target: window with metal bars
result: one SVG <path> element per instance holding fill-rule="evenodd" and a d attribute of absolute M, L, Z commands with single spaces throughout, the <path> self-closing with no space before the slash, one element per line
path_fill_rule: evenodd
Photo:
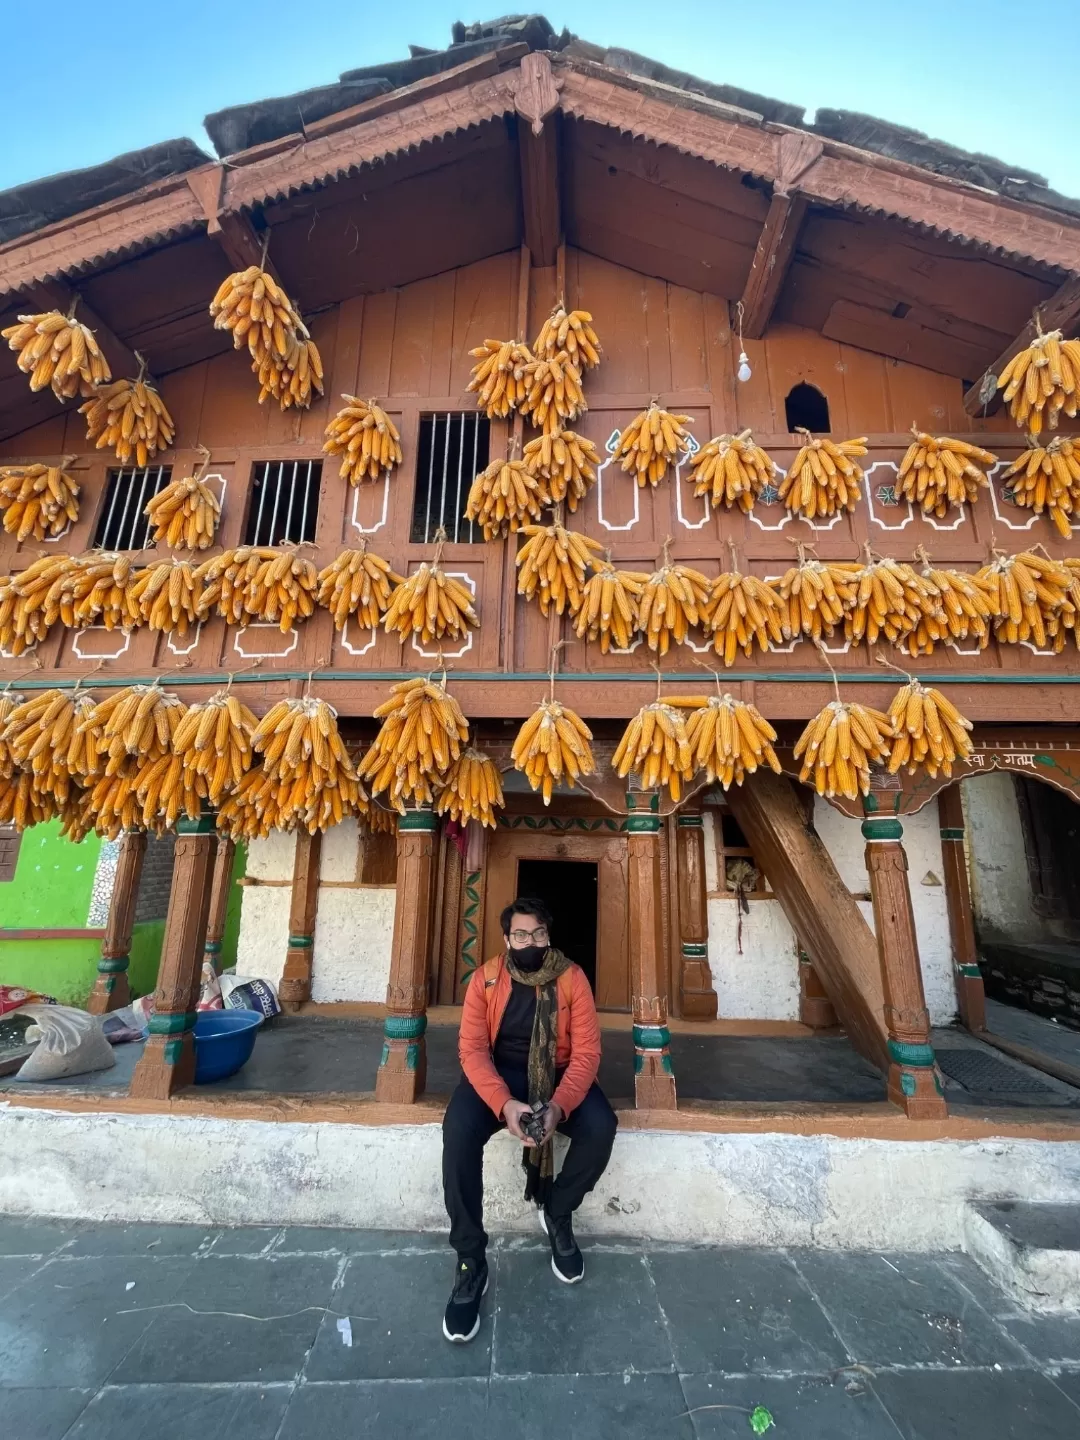
<path fill-rule="evenodd" d="M 109 469 L 104 502 L 93 540 L 93 547 L 109 551 L 141 550 L 151 544 L 152 524 L 144 512 L 145 504 L 171 481 L 171 467 L 158 465 L 139 468 Z"/>
<path fill-rule="evenodd" d="M 464 517 L 469 491 L 476 475 L 489 464 L 490 422 L 486 416 L 468 411 L 421 414 L 419 428 L 416 479 L 410 540 L 414 543 L 432 543 L 441 525 L 452 543 L 481 543 L 481 530 Z"/>
<path fill-rule="evenodd" d="M 19 852 L 21 844 L 21 834 L 12 826 L 0 825 L 0 883 L 12 882 L 15 877 Z"/>
<path fill-rule="evenodd" d="M 291 461 L 259 461 L 253 467 L 244 543 L 261 546 L 273 546 L 285 543 L 313 542 L 315 537 L 322 469 L 322 461 L 311 459 Z"/>

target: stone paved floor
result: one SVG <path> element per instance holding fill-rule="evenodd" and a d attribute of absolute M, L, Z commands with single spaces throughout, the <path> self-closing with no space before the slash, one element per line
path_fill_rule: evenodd
<path fill-rule="evenodd" d="M 587 1280 L 573 1289 L 556 1283 L 541 1239 L 496 1242 L 480 1334 L 470 1346 L 452 1347 L 441 1338 L 440 1319 L 451 1279 L 450 1257 L 441 1237 L 388 1232 L 77 1225 L 63 1222 L 0 1219 L 0 1434 L 7 1440 L 393 1440 L 578 1440 L 751 1436 L 749 1412 L 761 1404 L 772 1413 L 777 1440 L 1022 1440 L 1080 1435 L 1080 1319 L 1028 1319 L 965 1256 L 661 1248 L 606 1241 L 586 1244 Z M 349 1315 L 354 1345 L 344 1346 L 336 1319 Z"/>

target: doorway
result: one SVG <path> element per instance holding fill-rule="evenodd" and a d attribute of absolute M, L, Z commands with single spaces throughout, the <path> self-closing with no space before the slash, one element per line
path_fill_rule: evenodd
<path fill-rule="evenodd" d="M 521 858 L 518 863 L 516 892 L 518 896 L 539 899 L 546 905 L 553 917 L 551 942 L 583 969 L 595 994 L 596 981 L 598 896 L 598 863 L 585 861 L 543 860 Z"/>

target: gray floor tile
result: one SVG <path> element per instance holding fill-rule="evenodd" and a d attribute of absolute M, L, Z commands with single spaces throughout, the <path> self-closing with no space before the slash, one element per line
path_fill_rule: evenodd
<path fill-rule="evenodd" d="M 146 1312 L 146 1307 L 171 1301 L 195 1262 L 169 1259 L 160 1261 L 144 1257 L 127 1257 L 121 1265 L 114 1259 L 59 1259 L 42 1266 L 33 1279 L 8 1296 L 0 1313 L 0 1382 L 8 1387 L 100 1387 L 159 1312 Z M 124 1313 L 138 1306 L 143 1313 Z M 134 1281 L 132 1292 L 124 1287 Z"/>
<path fill-rule="evenodd" d="M 1077 1408 L 1046 1378 L 1030 1371 L 996 1371 L 912 1372 L 880 1373 L 872 1384 L 905 1440 L 1024 1440 L 1039 1434 L 1064 1439 L 1077 1434 Z"/>
<path fill-rule="evenodd" d="M 792 1264 L 781 1254 L 761 1251 L 713 1250 L 650 1254 L 649 1263 L 672 1338 L 677 1366 L 682 1373 L 715 1371 L 730 1374 L 783 1371 L 801 1373 L 822 1373 L 844 1364 L 848 1358 L 829 1323 L 800 1280 Z"/>
<path fill-rule="evenodd" d="M 795 1261 L 855 1359 L 870 1365 L 1023 1365 L 1024 1358 L 980 1305 L 954 1283 L 953 1273 L 928 1256 L 907 1254 L 839 1253 L 799 1251 Z"/>
<path fill-rule="evenodd" d="M 481 1329 L 469 1345 L 447 1343 L 441 1332 L 442 1317 L 453 1283 L 453 1257 L 448 1253 L 359 1257 L 349 1260 L 342 1287 L 334 1294 L 333 1311 L 351 1317 L 352 1347 L 344 1346 L 333 1314 L 325 1317 L 305 1370 L 307 1381 L 371 1379 L 413 1379 L 485 1375 L 489 1373 L 493 1309 L 498 1286 L 496 1266 L 490 1266 L 490 1286 L 481 1308 Z"/>
<path fill-rule="evenodd" d="M 462 1440 L 486 1440 L 487 1379 L 481 1378 L 436 1378 L 416 1384 L 387 1381 L 361 1381 L 354 1384 L 304 1383 L 293 1395 L 278 1440 L 309 1440 L 318 1436 L 328 1440 L 351 1440 L 355 1437 L 370 1437 L 374 1440 Z M 517 1440 L 505 1432 L 499 1440 Z"/>
<path fill-rule="evenodd" d="M 283 1233 L 282 1227 L 266 1226 L 228 1227 L 220 1231 L 204 1253 L 214 1257 L 229 1256 L 258 1256 L 272 1247 L 277 1250 L 277 1241 Z"/>
<path fill-rule="evenodd" d="M 331 1253 L 343 1255 L 372 1254 L 386 1251 L 417 1250 L 440 1252 L 452 1258 L 445 1235 L 418 1231 L 372 1230 L 325 1227 L 287 1226 L 280 1242 L 275 1248 L 275 1253 Z"/>
<path fill-rule="evenodd" d="M 71 1221 L 28 1218 L 0 1217 L 0 1256 L 51 1255 L 73 1238 L 79 1228 L 77 1222 Z"/>
<path fill-rule="evenodd" d="M 0 1389 L 0 1427 L 7 1440 L 63 1440 L 73 1423 L 92 1398 L 94 1391 L 89 1389 L 52 1389 L 29 1388 L 25 1389 Z"/>
<path fill-rule="evenodd" d="M 0 1257 L 0 1299 L 25 1281 L 46 1263 L 39 1258 L 19 1257 Z"/>
<path fill-rule="evenodd" d="M 216 1231 L 206 1226 L 136 1224 L 118 1224 L 84 1227 L 74 1237 L 74 1242 L 65 1253 L 77 1256 L 103 1257 L 140 1255 L 185 1257 L 193 1255 L 213 1237 Z"/>
<path fill-rule="evenodd" d="M 673 1374 L 625 1374 L 609 1375 L 581 1374 L 491 1378 L 486 1440 L 552 1440 L 559 1434 L 598 1440 L 693 1440 L 694 1429 L 678 1377 Z"/>
<path fill-rule="evenodd" d="M 1054 1375 L 1054 1382 L 1072 1401 L 1080 1410 L 1080 1371 L 1063 1372 Z"/>
<path fill-rule="evenodd" d="M 860 1381 L 858 1394 L 847 1391 L 845 1375 L 834 1381 L 822 1376 L 730 1378 L 719 1375 L 682 1376 L 682 1385 L 699 1440 L 720 1440 L 720 1436 L 743 1440 L 750 1434 L 749 1415 L 757 1406 L 764 1406 L 774 1418 L 775 1430 L 766 1433 L 795 1440 L 897 1440 L 896 1428 L 876 1396 Z"/>
<path fill-rule="evenodd" d="M 1054 1364 L 1080 1365 L 1080 1316 L 1057 1317 L 1022 1313 L 1018 1310 L 1001 1318 L 1000 1322 L 1010 1335 L 1038 1362 Z"/>
<path fill-rule="evenodd" d="M 504 1375 L 580 1373 L 597 1374 L 620 1373 L 629 1368 L 641 1372 L 673 1370 L 673 1358 L 653 1284 L 641 1256 L 590 1251 L 585 1257 L 586 1271 L 584 1282 L 569 1286 L 554 1278 L 549 1250 L 500 1255 L 493 1373 Z"/>
<path fill-rule="evenodd" d="M 151 1316 L 152 1323 L 112 1378 L 115 1384 L 158 1384 L 206 1382 L 283 1382 L 295 1380 L 315 1339 L 325 1307 L 333 1304 L 332 1288 L 339 1264 L 332 1258 L 301 1257 L 253 1263 L 241 1257 L 209 1257 L 191 1263 L 182 1285 L 171 1299 L 191 1308 L 167 1308 Z"/>
<path fill-rule="evenodd" d="M 291 1392 L 291 1386 L 206 1387 L 197 1385 L 138 1385 L 106 1388 L 87 1407 L 65 1440 L 144 1440 L 144 1436 L 159 1440 L 275 1440 Z"/>

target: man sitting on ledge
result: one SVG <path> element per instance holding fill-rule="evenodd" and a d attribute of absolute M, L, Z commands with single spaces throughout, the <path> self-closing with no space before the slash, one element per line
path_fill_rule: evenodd
<path fill-rule="evenodd" d="M 584 1277 L 584 1261 L 573 1235 L 571 1215 L 601 1177 L 610 1157 L 618 1121 L 596 1080 L 601 1054 L 601 1038 L 591 988 L 582 969 L 549 944 L 551 916 L 541 902 L 519 897 L 501 913 L 505 951 L 475 971 L 466 990 L 459 1036 L 459 1054 L 464 1075 L 449 1102 L 443 1124 L 443 1176 L 445 1204 L 450 1218 L 450 1243 L 458 1257 L 454 1288 L 443 1321 L 444 1337 L 459 1344 L 473 1339 L 479 1328 L 480 1301 L 488 1285 L 483 1208 L 483 1146 L 502 1125 L 524 1143 L 525 1199 L 534 1201 L 551 1246 L 553 1271 L 558 1280 L 572 1285 Z M 557 1128 L 572 1141 L 557 1179 L 554 1175 L 552 1135 Z"/>

